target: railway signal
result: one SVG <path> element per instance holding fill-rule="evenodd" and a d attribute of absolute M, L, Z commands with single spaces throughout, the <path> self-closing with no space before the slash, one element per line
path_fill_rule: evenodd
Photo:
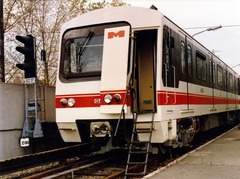
<path fill-rule="evenodd" d="M 19 36 L 16 36 L 16 39 L 24 44 L 24 47 L 16 47 L 16 50 L 21 53 L 25 56 L 24 63 L 22 64 L 16 64 L 16 66 L 20 69 L 25 71 L 25 78 L 35 78 L 36 76 L 36 66 L 35 49 L 35 38 L 31 35 L 21 36 L 17 35 Z"/>

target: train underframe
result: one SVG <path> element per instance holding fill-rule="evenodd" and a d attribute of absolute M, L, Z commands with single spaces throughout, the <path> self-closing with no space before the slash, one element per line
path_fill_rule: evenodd
<path fill-rule="evenodd" d="M 83 142 L 92 142 L 92 150 L 101 150 L 102 152 L 106 152 L 115 149 L 127 149 L 129 145 L 130 140 L 132 133 L 133 123 L 133 119 L 123 119 L 120 123 L 116 133 L 115 132 L 117 124 L 117 120 L 94 120 L 89 121 L 77 120 L 77 123 L 79 134 Z M 227 125 L 235 123 L 239 123 L 238 122 L 239 111 L 229 111 L 220 113 L 196 116 L 185 118 L 176 119 L 177 133 L 176 138 L 159 143 L 151 143 L 151 150 L 152 154 L 165 153 L 168 147 L 177 148 L 183 147 L 189 145 L 193 140 L 196 134 L 197 133 L 201 133 L 209 130 L 219 126 Z M 146 148 L 146 146 L 140 145 L 136 145 L 135 147 L 141 150 Z M 155 132 L 158 130 L 154 128 Z"/>

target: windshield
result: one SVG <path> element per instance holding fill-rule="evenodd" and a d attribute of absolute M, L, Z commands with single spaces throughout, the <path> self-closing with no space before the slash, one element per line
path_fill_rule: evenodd
<path fill-rule="evenodd" d="M 123 26 L 127 23 L 117 23 L 115 24 L 108 24 L 88 27 L 73 29 L 68 30 L 63 36 L 62 48 L 60 66 L 60 78 L 63 79 L 80 78 L 78 79 L 87 78 L 94 78 L 98 77 L 100 80 L 102 64 L 103 45 L 104 33 L 104 29 L 114 27 Z"/>

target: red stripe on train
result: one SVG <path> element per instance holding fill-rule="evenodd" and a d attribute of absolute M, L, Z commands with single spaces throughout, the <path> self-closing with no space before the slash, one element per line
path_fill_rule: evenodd
<path fill-rule="evenodd" d="M 203 95 L 195 94 L 189 94 L 181 92 L 174 92 L 158 91 L 158 105 L 184 105 L 188 104 L 193 105 L 209 105 L 213 104 L 217 105 L 222 104 L 239 104 L 239 100 L 234 98 L 219 97 L 215 97 Z M 64 97 L 67 101 L 69 98 L 74 98 L 76 102 L 74 107 L 77 108 L 98 107 L 102 104 L 104 104 L 104 100 L 103 99 L 105 94 L 109 93 L 109 94 L 113 95 L 117 93 L 121 95 L 122 99 L 120 103 L 117 104 L 123 104 L 124 99 L 126 91 L 122 90 L 118 90 L 120 91 L 102 91 L 101 93 L 97 94 L 98 93 L 92 94 L 84 94 L 62 95 L 56 95 L 55 98 L 56 108 L 63 108 L 60 104 L 60 100 Z M 130 106 L 130 94 L 128 94 L 127 99 L 127 106 Z M 111 103 L 113 104 L 108 104 L 110 105 L 114 105 L 117 103 Z"/>
<path fill-rule="evenodd" d="M 215 96 L 216 97 L 203 95 L 195 94 L 190 94 L 179 92 L 174 93 L 174 92 L 159 91 L 158 96 L 158 105 L 182 105 L 186 104 L 195 105 L 202 105 L 207 104 L 205 105 L 218 104 L 239 104 L 239 100 L 234 98 L 219 97 Z"/>
<path fill-rule="evenodd" d="M 56 95 L 55 98 L 56 108 L 64 108 L 60 105 L 60 101 L 63 97 L 64 98 L 67 100 L 71 98 L 75 99 L 75 103 L 74 107 L 76 108 L 91 107 L 100 107 L 101 104 L 104 104 L 104 98 L 105 94 L 111 94 L 112 96 L 115 94 L 120 94 L 122 98 L 120 102 L 118 103 L 114 102 L 114 101 L 110 104 L 109 105 L 119 104 L 123 104 L 126 92 L 126 90 L 118 90 L 114 91 L 101 91 L 101 93 L 99 94 L 82 94 L 64 95 Z M 130 99 L 128 95 L 127 102 L 128 107 L 130 104 Z"/>

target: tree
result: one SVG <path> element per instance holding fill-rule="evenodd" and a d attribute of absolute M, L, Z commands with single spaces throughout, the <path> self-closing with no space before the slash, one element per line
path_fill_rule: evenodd
<path fill-rule="evenodd" d="M 4 11 L 5 49 L 5 78 L 7 83 L 23 83 L 23 72 L 17 68 L 15 64 L 22 63 L 23 57 L 20 53 L 16 52 L 15 47 L 21 45 L 15 39 L 15 35 L 23 35 L 32 34 L 36 39 L 36 51 L 38 75 L 39 80 L 44 81 L 46 85 L 55 85 L 59 44 L 59 33 L 61 25 L 66 21 L 81 14 L 97 9 L 112 6 L 123 6 L 127 4 L 121 1 L 123 0 L 112 0 L 112 2 L 105 2 L 107 1 L 89 3 L 88 0 L 53 0 L 49 1 L 43 0 L 4 0 Z M 40 60 L 42 48 L 46 50 L 46 63 Z"/>

